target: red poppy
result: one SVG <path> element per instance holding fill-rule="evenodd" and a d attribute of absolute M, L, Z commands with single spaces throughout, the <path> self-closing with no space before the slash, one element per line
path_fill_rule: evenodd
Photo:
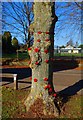
<path fill-rule="evenodd" d="M 40 42 L 42 40 L 38 39 L 37 42 Z"/>
<path fill-rule="evenodd" d="M 46 32 L 46 34 L 49 34 L 49 32 Z"/>
<path fill-rule="evenodd" d="M 48 84 L 48 88 L 52 87 L 50 86 L 52 85 Z"/>
<path fill-rule="evenodd" d="M 58 95 L 55 93 L 52 95 L 55 97 Z"/>
<path fill-rule="evenodd" d="M 45 39 L 46 42 L 50 41 L 48 40 L 50 39 Z"/>
<path fill-rule="evenodd" d="M 46 48 L 44 51 L 47 55 L 48 51 Z"/>
<path fill-rule="evenodd" d="M 45 90 L 48 89 L 48 85 L 47 84 L 44 88 Z"/>
<path fill-rule="evenodd" d="M 34 50 L 35 52 L 39 52 L 39 48 L 35 48 Z"/>
<path fill-rule="evenodd" d="M 43 32 L 39 31 L 36 33 L 40 34 Z"/>
<path fill-rule="evenodd" d="M 34 78 L 34 82 L 37 82 L 38 81 L 37 78 Z"/>
<path fill-rule="evenodd" d="M 48 81 L 48 78 L 44 78 L 44 81 Z"/>
<path fill-rule="evenodd" d="M 44 61 L 47 63 L 50 61 L 47 59 Z"/>
<path fill-rule="evenodd" d="M 52 92 L 52 88 L 51 89 L 50 87 L 49 92 Z"/>
<path fill-rule="evenodd" d="M 38 65 L 40 63 L 37 62 L 34 64 Z"/>
<path fill-rule="evenodd" d="M 30 48 L 28 48 L 28 51 L 32 49 Z"/>

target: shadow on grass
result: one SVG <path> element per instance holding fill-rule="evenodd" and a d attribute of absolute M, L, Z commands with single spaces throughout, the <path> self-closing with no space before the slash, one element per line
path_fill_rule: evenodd
<path fill-rule="evenodd" d="M 58 95 L 57 99 L 54 100 L 55 104 L 55 105 L 58 109 L 59 111 L 59 115 L 61 111 L 60 109 L 65 105 L 63 104 L 67 103 L 72 96 L 78 94 L 76 93 L 83 89 L 83 80 L 79 80 L 79 81 L 72 85 L 62 90 L 58 93 Z M 59 101 L 59 104 L 56 103 Z"/>
<path fill-rule="evenodd" d="M 73 69 L 77 67 L 78 67 L 79 64 L 80 63 L 76 60 L 71 59 L 73 60 L 69 59 L 71 60 L 67 59 L 69 60 L 65 59 L 67 60 L 61 59 L 57 59 L 59 60 L 55 60 L 53 64 L 53 72 L 60 71 L 64 70 Z"/>

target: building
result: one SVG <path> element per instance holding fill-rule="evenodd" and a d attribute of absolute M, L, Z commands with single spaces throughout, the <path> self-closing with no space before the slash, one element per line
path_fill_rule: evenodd
<path fill-rule="evenodd" d="M 81 53 L 82 49 L 80 48 L 76 48 L 70 45 L 68 45 L 64 48 L 59 48 L 61 47 L 55 48 L 55 52 L 57 53 Z M 56 52 L 56 51 L 57 51 L 58 52 Z"/>

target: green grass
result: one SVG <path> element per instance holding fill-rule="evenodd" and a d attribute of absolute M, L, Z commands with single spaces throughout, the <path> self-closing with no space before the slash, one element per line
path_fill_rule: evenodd
<path fill-rule="evenodd" d="M 74 53 L 56 53 L 55 56 L 66 56 L 70 57 L 68 56 L 73 57 L 83 57 L 83 54 L 79 53 L 78 54 Z M 15 53 L 11 53 L 13 54 L 4 54 L 3 53 L 2 58 L 17 58 L 17 54 Z M 19 53 L 18 57 L 23 59 L 24 58 L 29 58 L 29 56 L 27 52 L 25 53 Z"/>
<path fill-rule="evenodd" d="M 65 111 L 61 114 L 60 118 L 82 118 L 83 116 L 82 117 L 83 113 L 83 108 L 82 110 L 83 106 L 83 96 L 77 95 L 73 95 L 75 96 L 72 96 L 68 102 L 64 105 Z"/>
<path fill-rule="evenodd" d="M 17 58 L 17 54 L 15 53 L 11 53 L 13 54 L 4 54 L 3 53 L 2 58 L 13 58 L 11 59 Z M 28 53 L 19 53 L 18 56 L 19 59 L 25 59 L 29 58 L 29 57 Z"/>
<path fill-rule="evenodd" d="M 15 90 L 14 90 L 10 88 L 2 87 L 2 116 L 3 120 L 5 118 L 12 118 L 17 114 L 21 112 L 25 112 L 25 108 L 23 104 L 23 99 L 28 96 L 28 95 L 30 91 L 30 88 L 28 91 L 24 90 L 17 90 L 19 91 Z"/>
<path fill-rule="evenodd" d="M 25 108 L 23 104 L 23 102 L 28 95 L 30 91 L 30 89 L 26 90 L 14 90 L 10 88 L 2 87 L 2 117 L 3 119 L 16 117 L 17 116 L 20 114 L 20 115 L 24 113 L 25 113 Z M 71 97 L 68 101 L 63 107 L 65 107 L 65 109 L 61 114 L 59 118 L 62 118 L 67 120 L 67 118 L 78 118 L 82 117 L 81 114 L 83 113 L 82 109 L 83 111 L 82 106 L 83 108 L 83 96 L 75 95 Z"/>
<path fill-rule="evenodd" d="M 83 54 L 79 53 L 75 54 L 77 53 L 56 53 L 55 56 L 62 56 L 75 57 L 83 57 Z"/>

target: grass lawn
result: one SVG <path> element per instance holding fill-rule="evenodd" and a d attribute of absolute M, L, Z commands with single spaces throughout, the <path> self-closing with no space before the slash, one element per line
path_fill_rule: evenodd
<path fill-rule="evenodd" d="M 55 56 L 62 56 L 75 57 L 83 57 L 83 54 L 79 53 L 78 54 L 76 53 L 55 53 Z"/>
<path fill-rule="evenodd" d="M 13 58 L 13 59 L 17 58 L 17 54 L 15 53 L 11 53 L 13 54 L 4 54 L 3 53 L 2 58 Z M 19 59 L 25 59 L 29 58 L 29 56 L 27 52 L 25 53 L 19 53 L 18 56 Z"/>
<path fill-rule="evenodd" d="M 3 119 L 8 118 L 12 118 L 16 116 L 14 115 L 20 114 L 24 112 L 25 112 L 25 108 L 23 104 L 23 100 L 27 97 L 30 91 L 30 89 L 27 90 L 29 91 L 23 90 L 17 90 L 19 91 L 15 90 L 14 90 L 10 88 L 2 87 L 2 117 Z"/>
<path fill-rule="evenodd" d="M 23 104 L 23 103 L 25 99 L 28 95 L 30 91 L 30 89 L 26 90 L 14 90 L 10 88 L 2 87 L 2 118 L 4 119 L 9 118 L 13 118 L 14 116 L 14 118 L 19 115 L 20 115 L 22 119 L 23 114 L 27 111 L 25 111 L 25 108 Z M 83 96 L 75 95 L 73 96 L 69 99 L 67 103 L 66 102 L 62 109 L 62 112 L 59 118 L 65 118 L 63 119 L 67 120 L 67 118 L 79 118 L 83 116 L 81 116 L 82 112 L 81 110 L 83 110 L 82 108 L 83 106 L 82 101 L 83 103 Z"/>
<path fill-rule="evenodd" d="M 79 53 L 78 54 L 72 53 L 55 53 L 55 56 L 59 56 L 64 57 L 62 56 L 71 57 L 83 57 L 83 54 Z M 11 54 L 4 54 L 3 53 L 2 58 L 17 58 L 17 54 L 15 53 Z M 29 56 L 27 52 L 25 53 L 19 53 L 18 58 L 20 58 L 24 59 L 29 58 Z"/>

